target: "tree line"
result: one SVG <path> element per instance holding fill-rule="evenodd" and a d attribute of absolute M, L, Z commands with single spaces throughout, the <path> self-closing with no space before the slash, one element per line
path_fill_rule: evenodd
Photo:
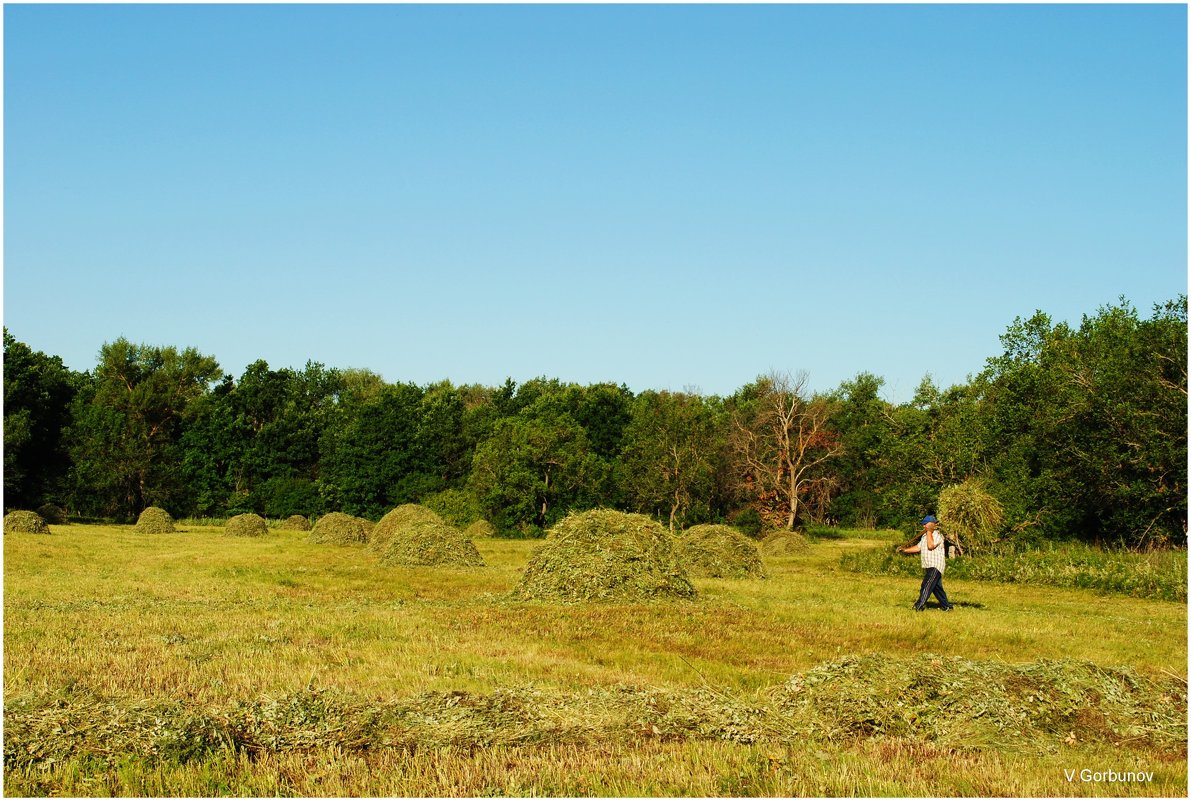
<path fill-rule="evenodd" d="M 1074 538 L 1141 547 L 1187 543 L 1187 298 L 1180 295 L 1143 317 L 1123 298 L 1070 326 L 1040 312 L 1014 321 L 1001 338 L 1003 350 L 964 383 L 942 390 L 927 375 L 910 401 L 896 404 L 880 398 L 884 379 L 864 371 L 829 392 L 810 392 L 806 374 L 763 375 L 728 396 L 651 390 L 636 394 L 610 382 L 581 386 L 546 377 L 498 386 L 390 383 L 367 369 L 334 369 L 309 361 L 301 371 L 254 362 L 237 378 L 223 373 L 215 359 L 190 348 L 134 344 L 122 338 L 102 346 L 95 370 L 80 373 L 4 333 L 4 485 L 6 510 L 54 503 L 81 517 L 130 520 L 149 505 L 165 507 L 176 517 L 220 517 L 250 511 L 271 517 L 339 511 L 375 519 L 398 504 L 422 501 L 457 519 L 485 517 L 506 535 L 536 536 L 570 511 L 600 506 L 653 515 L 675 529 L 703 522 L 728 521 L 750 531 L 820 525 L 903 527 L 930 510 L 942 488 L 976 478 L 1004 507 L 1004 539 L 1024 542 Z"/>

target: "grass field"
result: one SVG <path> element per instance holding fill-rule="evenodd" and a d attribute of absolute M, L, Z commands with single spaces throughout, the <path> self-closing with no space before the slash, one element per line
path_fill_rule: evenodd
<path fill-rule="evenodd" d="M 766 559 L 769 580 L 695 579 L 699 600 L 658 604 L 575 606 L 514 602 L 507 597 L 538 542 L 477 539 L 486 569 L 385 568 L 363 548 L 308 544 L 301 532 L 274 532 L 260 539 L 225 538 L 217 527 L 193 527 L 172 535 L 137 535 L 130 526 L 52 526 L 53 535 L 9 534 L 4 539 L 5 792 L 9 795 L 351 796 L 355 795 L 1186 796 L 1186 724 L 1187 604 L 1099 594 L 1086 590 L 947 579 L 956 612 L 912 612 L 916 579 L 844 572 L 840 556 L 886 543 L 876 534 L 817 539 L 806 555 Z M 1106 706 L 1061 708 L 1061 694 L 1013 695 L 1022 705 L 1049 705 L 1023 729 L 974 716 L 976 729 L 922 733 L 866 712 L 862 727 L 834 727 L 790 706 L 792 676 L 848 676 L 849 658 L 876 654 L 901 667 L 938 666 L 942 682 L 953 657 L 1061 673 L 1070 660 L 1128 670 L 1118 682 L 1142 687 L 1155 704 L 1119 726 Z M 869 700 L 882 707 L 959 709 L 943 697 L 906 695 Z M 1181 731 L 1157 721 L 1174 709 Z M 1115 781 L 1126 772 L 1152 774 L 1141 780 Z"/>

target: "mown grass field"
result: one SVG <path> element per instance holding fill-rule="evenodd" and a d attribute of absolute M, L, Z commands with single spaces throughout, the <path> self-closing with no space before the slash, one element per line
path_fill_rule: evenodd
<path fill-rule="evenodd" d="M 309 544 L 302 532 L 274 532 L 260 540 L 225 537 L 217 527 L 194 527 L 169 535 L 139 535 L 128 526 L 52 526 L 52 535 L 8 534 L 4 539 L 5 792 L 9 795 L 350 796 L 354 795 L 913 796 L 1186 796 L 1186 738 L 1108 737 L 1103 722 L 1081 716 L 1028 740 L 930 741 L 894 727 L 830 737 L 798 728 L 766 711 L 791 677 L 849 656 L 883 654 L 896 661 L 926 655 L 1006 662 L 1075 659 L 1186 687 L 1187 604 L 1099 594 L 1084 590 L 954 579 L 946 581 L 957 611 L 913 613 L 916 579 L 851 573 L 840 568 L 841 555 L 889 543 L 874 533 L 818 540 L 805 555 L 766 559 L 769 580 L 695 579 L 697 602 L 577 606 L 514 602 L 507 597 L 538 542 L 483 539 L 475 541 L 488 566 L 481 569 L 408 569 L 384 567 L 363 548 Z M 1068 770 L 1152 772 L 1148 781 L 1071 781 Z M 239 746 L 194 731 L 247 731 Z M 148 752 L 141 728 L 161 728 Z M 713 727 L 698 720 L 704 709 L 719 721 Z M 1185 709 L 1186 692 L 1170 701 Z"/>

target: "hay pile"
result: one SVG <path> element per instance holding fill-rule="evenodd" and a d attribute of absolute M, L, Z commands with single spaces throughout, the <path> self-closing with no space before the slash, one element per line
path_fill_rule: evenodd
<path fill-rule="evenodd" d="M 962 483 L 944 488 L 939 494 L 937 511 L 940 525 L 949 537 L 956 539 L 966 548 L 980 549 L 991 545 L 996 538 L 1004 521 L 1003 507 L 980 479 L 970 478 Z"/>
<path fill-rule="evenodd" d="M 582 513 L 573 513 L 552 527 L 543 545 L 534 553 L 514 594 L 518 599 L 575 602 L 603 601 L 625 602 L 694 597 L 696 593 L 678 559 L 666 529 L 648 516 L 605 510 L 594 510 Z"/>
<path fill-rule="evenodd" d="M 44 519 L 36 513 L 31 511 L 18 510 L 10 512 L 4 516 L 3 523 L 4 533 L 32 533 L 47 534 L 51 533 Z"/>
<path fill-rule="evenodd" d="M 319 518 L 314 525 L 308 538 L 308 542 L 344 545 L 357 545 L 366 543 L 368 539 L 368 533 L 360 519 L 340 512 L 331 512 Z"/>
<path fill-rule="evenodd" d="M 173 518 L 167 511 L 161 508 L 151 506 L 142 511 L 135 525 L 135 531 L 139 533 L 151 534 L 172 533 L 176 531 Z"/>
<path fill-rule="evenodd" d="M 765 556 L 781 556 L 798 555 L 808 552 L 810 548 L 809 542 L 805 536 L 797 532 L 780 529 L 768 534 L 760 543 L 760 549 Z"/>
<path fill-rule="evenodd" d="M 791 679 L 780 694 L 779 702 L 807 733 L 826 738 L 888 736 L 924 740 L 960 748 L 994 748 L 1058 742 L 1071 733 L 1080 741 L 1145 741 L 1157 747 L 1186 747 L 1187 686 L 1176 679 L 1147 679 L 1129 669 L 1107 669 L 1083 660 L 1045 660 L 1019 665 L 926 654 L 907 657 L 874 654 L 847 657 L 821 665 Z"/>
<path fill-rule="evenodd" d="M 457 529 L 449 525 L 437 514 L 426 507 L 415 504 L 406 504 L 393 509 L 376 524 L 370 536 L 369 547 L 378 553 L 382 564 L 401 566 L 443 566 L 472 567 L 485 566 L 477 547 Z"/>
<path fill-rule="evenodd" d="M 496 535 L 497 531 L 494 525 L 487 520 L 481 519 L 474 522 L 465 529 L 464 533 L 469 539 L 482 538 L 490 538 Z"/>
<path fill-rule="evenodd" d="M 705 524 L 691 527 L 680 536 L 674 545 L 679 559 L 690 576 L 714 578 L 767 578 L 757 545 L 733 527 L 723 525 Z"/>
<path fill-rule="evenodd" d="M 36 511 L 48 524 L 55 525 L 64 525 L 68 524 L 67 512 L 61 507 L 51 503 L 47 503 L 39 507 Z"/>
<path fill-rule="evenodd" d="M 308 518 L 301 515 L 291 515 L 278 526 L 278 530 L 291 531 L 300 531 L 304 532 L 311 531 L 311 524 Z"/>
<path fill-rule="evenodd" d="M 265 536 L 268 532 L 266 521 L 260 516 L 254 513 L 248 513 L 232 517 L 226 522 L 224 531 L 225 535 L 248 537 Z"/>

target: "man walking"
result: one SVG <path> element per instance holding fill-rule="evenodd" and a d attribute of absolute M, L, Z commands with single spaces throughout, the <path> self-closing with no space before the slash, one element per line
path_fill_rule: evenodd
<path fill-rule="evenodd" d="M 919 553 L 924 574 L 919 597 L 914 607 L 916 611 L 923 611 L 929 598 L 933 593 L 944 611 L 951 611 L 954 607 L 949 601 L 943 587 L 942 580 L 946 562 L 945 548 L 942 535 L 937 532 L 937 519 L 932 515 L 928 515 L 921 521 L 923 535 L 915 546 L 899 548 L 900 552 L 908 554 Z"/>

